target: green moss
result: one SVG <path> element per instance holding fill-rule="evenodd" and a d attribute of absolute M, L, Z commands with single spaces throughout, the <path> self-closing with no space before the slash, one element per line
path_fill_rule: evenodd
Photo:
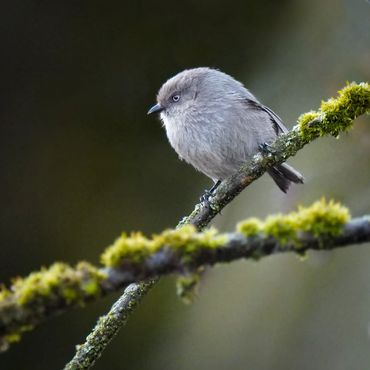
<path fill-rule="evenodd" d="M 317 237 L 324 235 L 330 236 L 334 236 L 339 234 L 343 225 L 350 220 L 350 214 L 348 209 L 340 204 L 330 200 L 328 203 L 323 197 L 321 200 L 316 202 L 308 208 L 300 207 L 296 213 L 297 224 L 300 230 L 304 232 L 308 232 Z"/>
<path fill-rule="evenodd" d="M 57 307 L 61 309 L 65 306 L 83 304 L 89 299 L 100 295 L 102 283 L 108 277 L 100 269 L 86 262 L 81 262 L 75 268 L 63 263 L 56 263 L 47 268 L 31 273 L 27 278 L 16 278 L 10 289 L 0 285 L 0 305 L 6 306 L 10 302 L 20 310 L 35 312 L 41 316 Z M 237 226 L 237 230 L 248 237 L 257 235 L 270 236 L 278 240 L 281 246 L 287 245 L 295 247 L 297 253 L 305 253 L 298 241 L 302 233 L 309 233 L 325 243 L 327 237 L 338 235 L 341 231 L 343 225 L 349 221 L 350 217 L 348 209 L 333 201 L 322 199 L 307 207 L 298 207 L 297 211 L 286 214 L 281 214 L 270 216 L 264 221 L 255 218 L 251 218 L 241 222 Z M 205 249 L 212 249 L 224 246 L 229 247 L 227 235 L 218 233 L 216 229 L 212 228 L 199 233 L 193 225 L 186 225 L 181 228 L 173 230 L 167 230 L 150 238 L 146 237 L 140 233 L 133 233 L 129 236 L 124 234 L 118 239 L 102 254 L 102 260 L 105 266 L 112 267 L 119 267 L 128 264 L 140 264 L 148 257 L 166 248 L 170 248 L 176 253 L 186 267 L 195 267 L 191 264 L 198 252 Z M 194 295 L 199 279 L 199 274 L 180 276 L 177 286 L 179 295 L 189 302 Z M 26 326 L 17 325 L 15 330 L 11 327 L 0 340 L 0 350 L 6 348 L 10 343 L 18 340 L 23 332 L 32 329 L 32 325 Z M 258 249 L 252 257 L 259 258 Z M 38 323 L 38 317 L 31 324 Z M 266 252 L 261 251 L 261 255 Z"/>
<path fill-rule="evenodd" d="M 312 111 L 300 116 L 298 120 L 298 127 L 303 138 L 309 141 L 320 136 L 328 135 L 332 135 L 336 137 L 342 132 L 348 131 L 352 126 L 353 120 L 362 114 L 370 112 L 370 85 L 367 83 L 351 83 L 337 93 L 340 95 L 336 98 L 332 98 L 327 101 L 321 103 L 320 111 Z M 318 118 L 317 122 L 312 122 Z"/>
<path fill-rule="evenodd" d="M 239 222 L 236 227 L 237 231 L 247 236 L 253 236 L 258 234 L 262 230 L 263 224 L 258 218 L 253 217 L 243 221 Z"/>
<path fill-rule="evenodd" d="M 8 333 L 2 337 L 0 337 L 0 352 L 5 351 L 8 349 L 11 344 L 15 343 L 20 341 L 23 333 L 29 331 L 33 330 L 33 325 L 21 325 L 18 329 L 12 332 Z"/>
<path fill-rule="evenodd" d="M 196 234 L 197 234 L 196 228 L 192 225 L 185 225 L 178 229 L 171 229 L 163 231 L 161 234 L 153 235 L 152 239 L 153 241 L 153 246 L 151 250 L 152 254 L 158 251 L 163 247 L 168 246 L 176 250 L 183 250 L 184 253 L 192 253 L 197 246 Z"/>
<path fill-rule="evenodd" d="M 281 244 L 284 245 L 290 241 L 296 241 L 296 236 L 297 226 L 295 217 L 291 214 L 286 215 L 278 214 L 279 215 L 269 216 L 264 223 L 263 228 L 263 232 L 268 235 L 272 236 L 277 239 L 278 239 Z"/>
<path fill-rule="evenodd" d="M 197 232 L 195 227 L 191 225 L 184 225 L 182 228 L 166 230 L 161 233 L 153 235 L 152 238 L 148 238 L 139 233 L 134 233 L 129 236 L 125 234 L 115 241 L 113 245 L 107 248 L 100 258 L 104 265 L 110 267 L 118 267 L 126 262 L 132 264 L 140 264 L 148 257 L 156 253 L 166 247 L 171 248 L 181 256 L 179 257 L 186 258 L 200 249 L 209 248 L 214 248 L 225 243 L 227 237 L 217 234 L 217 229 L 211 228 L 201 233 Z"/>
<path fill-rule="evenodd" d="M 176 290 L 177 294 L 185 304 L 191 304 L 194 300 L 194 298 L 198 295 L 198 291 L 201 278 L 201 275 L 198 273 L 193 273 L 195 274 L 186 275 L 178 277 L 176 283 Z"/>
<path fill-rule="evenodd" d="M 83 303 L 88 296 L 100 294 L 100 283 L 106 276 L 95 267 L 85 262 L 81 262 L 75 268 L 63 263 L 56 263 L 47 268 L 43 268 L 39 271 L 31 273 L 28 277 L 15 279 L 12 286 L 12 290 L 17 301 L 21 305 L 32 304 L 45 298 L 49 300 L 62 300 L 69 304 Z"/>
<path fill-rule="evenodd" d="M 318 112 L 314 111 L 310 111 L 301 115 L 298 119 L 298 123 L 300 130 L 301 135 L 308 141 L 311 141 L 316 138 L 322 135 L 322 130 L 319 123 L 316 123 L 321 116 L 322 115 Z"/>
<path fill-rule="evenodd" d="M 63 297 L 67 303 L 68 304 L 69 304 L 77 300 L 78 295 L 75 289 L 74 289 L 70 287 L 67 287 L 61 290 L 61 292 Z"/>
<path fill-rule="evenodd" d="M 20 341 L 21 339 L 21 334 L 17 333 L 13 333 L 6 335 L 4 338 L 5 341 L 9 344 L 15 343 Z"/>
<path fill-rule="evenodd" d="M 350 220 L 350 215 L 348 209 L 333 201 L 327 201 L 323 198 L 308 207 L 299 206 L 297 211 L 289 213 L 285 215 L 281 214 L 269 216 L 264 222 L 254 218 L 246 220 L 238 224 L 237 230 L 247 236 L 255 235 L 255 232 L 268 235 L 278 239 L 282 247 L 288 243 L 296 245 L 297 249 L 301 248 L 298 242 L 298 234 L 303 232 L 312 234 L 314 236 L 322 239 L 326 237 L 336 235 L 340 232 L 343 225 Z"/>
<path fill-rule="evenodd" d="M 85 261 L 83 261 L 78 263 L 76 267 L 78 274 L 81 278 L 79 282 L 78 286 L 82 293 L 80 296 L 84 301 L 85 298 L 96 297 L 100 296 L 101 292 L 101 285 L 102 281 L 106 279 L 107 275 L 100 270 L 100 269 L 93 265 Z"/>
<path fill-rule="evenodd" d="M 92 279 L 90 280 L 81 284 L 81 288 L 87 297 L 88 296 L 96 296 L 100 294 L 100 290 L 101 290 L 99 283 L 99 281 L 95 279 Z"/>
<path fill-rule="evenodd" d="M 4 300 L 11 295 L 11 292 L 3 285 L 1 285 L 0 288 L 0 303 Z"/>
<path fill-rule="evenodd" d="M 167 230 L 148 238 L 139 233 L 124 234 L 118 239 L 101 256 L 102 263 L 108 267 L 119 267 L 125 264 L 135 264 L 140 265 L 147 258 L 164 248 L 171 248 L 181 258 L 184 263 L 191 262 L 195 253 L 203 249 L 216 248 L 225 244 L 228 236 L 218 233 L 216 229 L 211 228 L 203 232 L 197 232 L 195 227 L 191 225 L 186 225 L 178 229 Z M 339 204 L 332 201 L 328 202 L 324 198 L 307 208 L 299 207 L 298 211 L 284 215 L 280 214 L 268 217 L 264 222 L 253 217 L 237 224 L 237 231 L 249 237 L 261 233 L 271 236 L 279 240 L 280 244 L 294 243 L 299 250 L 298 239 L 298 232 L 307 232 L 319 237 L 333 235 L 340 231 L 341 227 L 349 218 L 348 210 Z"/>
<path fill-rule="evenodd" d="M 124 233 L 109 247 L 104 251 L 101 257 L 102 263 L 107 266 L 118 266 L 123 259 L 128 259 L 134 262 L 139 262 L 148 256 L 150 251 L 152 247 L 152 242 L 141 233 L 140 232 L 136 232 L 129 235 Z"/>

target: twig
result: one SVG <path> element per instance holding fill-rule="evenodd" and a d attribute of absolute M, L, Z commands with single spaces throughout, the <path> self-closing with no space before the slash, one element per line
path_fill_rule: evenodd
<path fill-rule="evenodd" d="M 74 358 L 65 366 L 65 370 L 69 370 L 88 369 L 92 367 L 100 356 L 106 347 L 115 336 L 121 327 L 125 325 L 131 312 L 132 312 L 151 288 L 155 284 L 156 280 L 151 280 L 147 282 L 140 282 L 136 284 L 132 284 L 126 288 L 124 293 L 114 304 L 107 315 L 101 317 L 92 331 L 88 336 L 84 344 L 77 346 Z"/>

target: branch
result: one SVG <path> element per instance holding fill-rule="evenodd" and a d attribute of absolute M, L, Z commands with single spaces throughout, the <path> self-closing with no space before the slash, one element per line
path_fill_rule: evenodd
<path fill-rule="evenodd" d="M 106 319 L 99 322 L 106 322 L 119 311 L 121 319 L 113 320 L 107 328 L 109 332 L 101 336 L 104 340 L 99 347 L 101 349 L 107 344 L 111 334 L 116 333 L 118 328 L 113 326 L 125 321 L 137 302 L 150 288 L 159 276 L 171 273 L 181 274 L 191 272 L 202 266 L 231 261 L 242 258 L 257 259 L 274 253 L 293 251 L 302 255 L 307 249 L 323 249 L 328 250 L 341 246 L 370 241 L 370 216 L 350 220 L 348 209 L 334 202 L 327 202 L 323 199 L 306 208 L 300 207 L 297 211 L 282 215 L 270 216 L 264 221 L 251 218 L 238 223 L 236 232 L 223 234 L 212 228 L 199 233 L 193 225 L 187 225 L 175 230 L 166 230 L 160 234 L 148 238 L 138 233 L 122 236 L 102 254 L 102 261 L 105 267 L 100 269 L 84 262 L 78 264 L 75 268 L 58 262 L 47 269 L 43 269 L 15 282 L 11 290 L 3 289 L 0 304 L 0 336 L 9 341 L 15 335 L 19 335 L 23 330 L 44 320 L 56 310 L 60 311 L 74 305 L 81 305 L 110 292 L 117 290 L 134 281 L 145 280 L 151 281 L 136 284 L 128 290 Z M 91 351 L 81 346 L 77 353 L 89 354 L 89 362 L 95 356 L 99 354 L 99 350 Z M 98 325 L 99 336 L 102 332 L 102 325 Z M 79 355 L 77 363 L 83 363 Z M 90 337 L 97 338 L 97 334 Z"/>
<path fill-rule="evenodd" d="M 350 219 L 346 208 L 335 203 L 322 200 L 305 209 L 301 207 L 299 211 L 283 215 L 270 216 L 264 221 L 253 218 L 240 222 L 237 226 L 237 232 L 221 233 L 213 228 L 204 232 L 197 232 L 194 227 L 188 226 L 175 230 L 169 230 L 149 238 L 135 234 L 121 238 L 105 252 L 104 257 L 114 264 L 106 270 L 108 274 L 107 280 L 113 289 L 133 281 L 145 280 L 173 273 L 180 274 L 196 271 L 198 267 L 229 262 L 243 258 L 250 259 L 257 259 L 277 253 L 292 252 L 302 255 L 308 250 L 330 250 L 340 247 L 363 243 L 370 241 L 370 214 L 358 218 Z M 127 248 L 128 244 L 132 250 L 132 254 Z"/>
<path fill-rule="evenodd" d="M 198 267 L 220 263 L 226 263 L 243 258 L 256 260 L 277 253 L 294 252 L 301 255 L 310 250 L 328 250 L 360 243 L 370 242 L 370 215 L 351 220 L 341 226 L 336 234 L 324 232 L 316 236 L 309 232 L 298 230 L 294 237 L 283 237 L 279 238 L 263 231 L 252 235 L 246 235 L 240 232 L 221 234 L 216 233 L 212 236 L 201 233 L 194 233 L 190 239 L 180 244 L 165 245 L 156 253 L 146 259 L 139 265 L 133 263 L 127 271 L 128 263 L 122 264 L 122 268 L 109 269 L 109 278 L 112 283 L 119 286 L 124 282 L 161 276 L 172 273 L 182 274 L 194 270 Z M 286 233 L 289 226 L 285 223 L 279 221 L 278 232 Z M 196 239 L 208 239 L 205 243 L 196 246 L 191 242 Z"/>
<path fill-rule="evenodd" d="M 22 332 L 27 330 L 43 321 L 48 317 L 69 307 L 83 304 L 113 290 L 121 288 L 127 282 L 131 281 L 126 272 L 114 273 L 117 269 L 110 267 L 104 271 L 86 263 L 80 263 L 75 269 L 63 264 L 54 264 L 51 269 L 31 274 L 28 278 L 19 280 L 14 283 L 11 290 L 4 288 L 0 293 L 0 335 L 4 349 L 8 343 L 17 340 Z M 222 183 L 210 200 L 210 204 L 198 204 L 190 216 L 184 219 L 180 225 L 191 224 L 200 229 L 207 225 L 212 218 L 243 189 L 260 176 L 271 166 L 283 162 L 312 140 L 320 136 L 331 134 L 335 136 L 351 127 L 352 120 L 360 115 L 370 111 L 370 88 L 368 84 L 363 83 L 349 85 L 343 89 L 337 99 L 332 99 L 322 105 L 320 111 L 307 113 L 299 118 L 298 124 L 290 133 L 279 136 L 269 147 L 269 152 L 259 152 L 233 176 Z M 130 296 L 128 300 L 122 299 L 124 311 L 137 302 Z M 141 289 L 144 283 L 137 283 L 136 288 Z M 143 278 L 147 275 L 138 273 L 137 277 Z"/>
<path fill-rule="evenodd" d="M 110 310 L 108 314 L 100 318 L 93 330 L 88 336 L 84 344 L 77 346 L 76 354 L 72 360 L 65 366 L 64 370 L 69 370 L 88 369 L 92 367 L 100 356 L 106 347 L 114 337 L 122 326 L 124 326 L 127 321 L 129 316 L 132 312 L 155 283 L 155 279 L 147 282 L 141 282 L 138 284 L 132 284 L 126 288 L 124 293 L 115 303 Z"/>

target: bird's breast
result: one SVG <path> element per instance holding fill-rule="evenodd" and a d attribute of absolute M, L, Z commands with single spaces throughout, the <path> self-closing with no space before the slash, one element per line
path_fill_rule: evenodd
<path fill-rule="evenodd" d="M 163 121 L 166 131 L 168 139 L 171 145 L 182 159 L 188 160 L 196 155 L 197 149 L 199 145 L 201 140 L 199 130 L 188 122 L 181 120 L 182 119 L 175 120 L 165 117 Z"/>

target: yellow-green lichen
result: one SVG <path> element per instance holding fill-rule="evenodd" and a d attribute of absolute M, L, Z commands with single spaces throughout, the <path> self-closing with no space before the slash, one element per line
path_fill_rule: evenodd
<path fill-rule="evenodd" d="M 100 280 L 96 279 L 90 279 L 90 280 L 82 282 L 81 284 L 81 288 L 83 292 L 84 292 L 86 296 L 96 296 L 100 294 L 101 289 L 100 284 Z"/>
<path fill-rule="evenodd" d="M 150 238 L 145 237 L 140 233 L 133 233 L 130 235 L 124 234 L 114 242 L 114 244 L 106 249 L 102 255 L 101 260 L 104 265 L 110 267 L 118 267 L 126 262 L 139 264 L 146 258 L 167 247 L 172 249 L 185 259 L 190 255 L 200 249 L 213 248 L 223 244 L 226 240 L 225 236 L 217 234 L 217 229 L 211 228 L 201 233 L 197 232 L 195 227 L 191 225 L 185 225 L 178 229 L 170 230 L 166 230 L 159 234 L 155 234 Z"/>
<path fill-rule="evenodd" d="M 23 332 L 33 329 L 33 322 L 38 323 L 39 317 L 44 315 L 51 309 L 60 308 L 70 305 L 81 305 L 91 298 L 100 296 L 102 283 L 107 278 L 106 274 L 94 266 L 86 262 L 80 262 L 74 267 L 64 263 L 55 263 L 48 268 L 43 267 L 38 271 L 33 272 L 25 278 L 15 278 L 9 290 L 4 287 L 1 288 L 0 295 L 0 307 L 15 304 L 16 310 L 15 317 L 22 322 L 23 319 L 19 316 L 19 312 L 26 315 L 30 311 L 35 313 L 30 317 L 30 323 L 26 325 L 19 325 L 12 327 L 0 337 L 0 351 L 6 350 L 11 343 L 19 341 Z"/>
<path fill-rule="evenodd" d="M 259 233 L 262 229 L 263 223 L 257 218 L 252 217 L 246 220 L 239 222 L 236 227 L 237 231 L 247 236 L 253 236 Z"/>
<path fill-rule="evenodd" d="M 4 341 L 8 344 L 16 343 L 20 341 L 21 339 L 21 334 L 17 333 L 13 333 L 9 334 L 4 337 Z"/>
<path fill-rule="evenodd" d="M 30 331 L 32 330 L 34 326 L 32 325 L 21 325 L 15 330 L 4 335 L 4 336 L 0 337 L 0 352 L 3 352 L 7 350 L 11 344 L 16 343 L 20 341 L 24 332 Z"/>
<path fill-rule="evenodd" d="M 69 304 L 77 300 L 78 295 L 75 288 L 70 287 L 66 287 L 62 289 L 61 288 L 61 292 L 63 297 L 67 303 L 68 304 Z"/>
<path fill-rule="evenodd" d="M 10 290 L 5 287 L 4 285 L 0 285 L 0 302 L 2 301 L 11 295 L 11 294 Z"/>
<path fill-rule="evenodd" d="M 101 260 L 104 265 L 109 266 L 115 266 L 119 265 L 122 260 L 125 259 L 131 260 L 133 262 L 139 262 L 148 256 L 152 247 L 152 241 L 139 232 L 134 232 L 129 235 L 125 233 L 122 234 L 121 237 L 117 238 L 113 244 L 105 250 L 101 256 Z"/>
<path fill-rule="evenodd" d="M 299 226 L 296 221 L 295 215 L 293 213 L 285 215 L 279 214 L 271 216 L 268 216 L 264 223 L 263 228 L 263 232 L 268 235 L 272 236 L 279 240 L 282 245 L 284 245 L 288 242 L 296 239 L 296 232 Z"/>
<path fill-rule="evenodd" d="M 19 304 L 22 305 L 31 304 L 46 297 L 50 300 L 50 298 L 57 300 L 64 300 L 67 304 L 76 303 L 82 303 L 87 297 L 100 294 L 100 282 L 106 277 L 103 273 L 95 267 L 85 262 L 81 262 L 74 268 L 64 263 L 55 263 L 48 268 L 44 268 L 31 274 L 25 278 L 19 278 L 15 279 L 12 286 L 12 290 Z"/>
<path fill-rule="evenodd" d="M 309 207 L 307 208 L 300 206 L 295 214 L 298 228 L 304 232 L 308 232 L 317 237 L 323 235 L 334 236 L 339 234 L 343 225 L 350 220 L 350 214 L 348 209 L 337 202 L 330 200 L 329 202 L 322 198 L 321 200 L 314 203 Z"/>
<path fill-rule="evenodd" d="M 194 254 L 203 249 L 211 249 L 224 245 L 227 240 L 227 236 L 218 233 L 216 229 L 211 228 L 203 232 L 197 232 L 195 227 L 191 225 L 186 225 L 178 229 L 164 231 L 149 238 L 140 233 L 124 234 L 105 250 L 101 258 L 102 263 L 108 267 L 118 267 L 127 264 L 139 264 L 164 248 L 170 248 L 181 258 L 184 263 L 191 262 Z M 247 236 L 253 236 L 260 233 L 277 238 L 282 245 L 294 242 L 299 249 L 298 240 L 298 232 L 307 232 L 318 237 L 333 235 L 340 231 L 341 226 L 349 219 L 349 213 L 347 209 L 332 201 L 328 202 L 324 198 L 307 208 L 301 207 L 296 211 L 285 215 L 281 214 L 270 216 L 264 221 L 254 218 L 240 222 L 237 226 L 237 230 Z"/>
<path fill-rule="evenodd" d="M 80 262 L 75 268 L 63 263 L 56 263 L 47 268 L 43 268 L 39 271 L 31 273 L 28 277 L 15 279 L 10 289 L 0 285 L 0 308 L 10 306 L 14 307 L 14 312 L 9 311 L 13 316 L 7 317 L 0 323 L 6 330 L 0 338 L 0 351 L 6 349 L 10 343 L 18 340 L 23 332 L 32 329 L 33 325 L 37 325 L 44 316 L 56 309 L 60 310 L 69 305 L 83 304 L 91 298 L 95 298 L 99 296 L 107 276 L 102 270 L 86 262 Z M 193 225 L 186 225 L 178 229 L 165 231 L 149 238 L 140 233 L 124 234 L 110 247 L 103 254 L 101 258 L 104 265 L 108 267 L 123 267 L 127 264 L 138 264 L 145 263 L 145 259 L 167 248 L 171 249 L 181 260 L 185 267 L 189 267 L 189 273 L 193 272 L 197 264 L 206 262 L 202 259 L 208 253 L 197 255 L 199 252 L 225 247 L 225 249 L 232 248 L 232 243 L 227 243 L 232 239 L 226 234 L 219 234 L 216 229 L 212 228 L 199 233 Z M 279 241 L 281 246 L 288 245 L 296 249 L 297 254 L 305 251 L 299 243 L 302 233 L 308 233 L 317 238 L 319 243 L 328 241 L 327 236 L 334 236 L 340 233 L 344 224 L 349 221 L 350 217 L 348 209 L 333 201 L 322 199 L 308 207 L 299 207 L 297 211 L 282 215 L 269 216 L 265 221 L 253 218 L 240 222 L 237 227 L 238 231 L 249 237 L 256 237 L 258 242 L 260 235 L 263 242 L 265 236 L 275 238 Z M 190 300 L 196 291 L 199 275 L 188 274 L 178 278 L 178 293 L 186 300 Z M 257 259 L 260 255 L 258 250 L 250 256 Z M 218 250 L 217 250 L 211 263 L 217 262 Z M 7 328 L 8 323 L 16 322 Z M 276 243 L 273 239 L 272 247 Z M 30 325 L 23 325 L 26 321 Z"/>
<path fill-rule="evenodd" d="M 308 207 L 299 206 L 297 211 L 286 214 L 280 214 L 272 216 L 268 216 L 266 220 L 262 221 L 254 219 L 245 220 L 238 224 L 237 230 L 247 236 L 255 235 L 257 233 L 268 235 L 278 239 L 281 244 L 294 243 L 299 250 L 300 244 L 297 242 L 299 233 L 309 233 L 316 237 L 321 238 L 329 236 L 334 236 L 340 233 L 342 226 L 349 221 L 350 217 L 348 209 L 340 204 L 333 201 L 327 201 L 323 198 Z M 253 226 L 251 234 L 251 225 Z"/>
<path fill-rule="evenodd" d="M 323 135 L 322 130 L 320 123 L 320 117 L 322 117 L 321 112 L 311 111 L 300 115 L 298 119 L 298 126 L 300 129 L 301 135 L 304 136 L 307 141 L 312 141 L 313 139 Z"/>
<path fill-rule="evenodd" d="M 300 116 L 298 120 L 298 126 L 303 137 L 308 141 L 310 141 L 317 137 L 327 135 L 332 135 L 336 137 L 342 132 L 348 131 L 351 127 L 354 119 L 362 114 L 370 112 L 370 85 L 367 83 L 351 83 L 338 92 L 339 96 L 322 102 L 319 111 L 311 111 Z"/>
<path fill-rule="evenodd" d="M 185 304 L 191 304 L 194 300 L 194 299 L 198 294 L 199 287 L 201 279 L 200 272 L 192 274 L 184 275 L 177 278 L 176 283 L 176 293 Z"/>

